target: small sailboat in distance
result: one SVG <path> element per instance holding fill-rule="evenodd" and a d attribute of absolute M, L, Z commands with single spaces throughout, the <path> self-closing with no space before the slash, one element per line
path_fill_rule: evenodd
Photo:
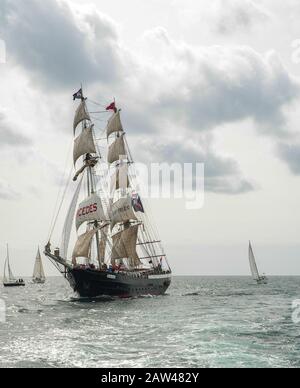
<path fill-rule="evenodd" d="M 11 269 L 10 265 L 9 254 L 9 249 L 7 244 L 7 254 L 5 262 L 4 271 L 3 283 L 4 287 L 16 287 L 25 286 L 25 283 L 23 279 L 21 279 L 17 280 L 14 276 Z"/>
<path fill-rule="evenodd" d="M 46 280 L 41 256 L 39 247 L 38 249 L 34 269 L 32 281 L 36 284 L 44 284 Z"/>
<path fill-rule="evenodd" d="M 261 276 L 259 273 L 252 247 L 251 242 L 249 242 L 249 257 L 250 267 L 253 279 L 258 283 L 256 284 L 267 284 L 268 282 L 268 280 L 266 276 L 264 275 Z"/>

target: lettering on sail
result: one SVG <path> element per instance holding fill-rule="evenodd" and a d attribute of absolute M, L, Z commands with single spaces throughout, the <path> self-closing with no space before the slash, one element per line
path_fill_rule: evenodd
<path fill-rule="evenodd" d="M 79 218 L 83 216 L 89 215 L 89 214 L 97 212 L 98 208 L 97 203 L 95 203 L 88 206 L 83 207 L 79 209 L 78 210 L 77 214 L 77 218 Z"/>
<path fill-rule="evenodd" d="M 102 207 L 101 200 L 96 194 L 93 194 L 86 200 L 79 205 L 76 216 L 76 223 L 77 231 L 81 225 L 85 222 L 92 221 L 104 221 L 105 219 L 106 218 Z"/>
<path fill-rule="evenodd" d="M 112 212 L 113 217 L 115 217 L 119 214 L 122 214 L 127 212 L 131 210 L 131 209 L 130 205 L 124 205 L 123 207 L 116 209 Z"/>

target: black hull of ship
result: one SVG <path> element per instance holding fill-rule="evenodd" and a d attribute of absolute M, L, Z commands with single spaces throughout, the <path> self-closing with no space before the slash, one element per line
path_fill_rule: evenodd
<path fill-rule="evenodd" d="M 113 297 L 127 298 L 150 295 L 156 296 L 165 294 L 171 283 L 172 277 L 171 272 L 155 271 L 139 271 L 117 272 L 101 271 L 89 268 L 75 267 L 75 268 L 68 264 L 60 257 L 52 254 L 46 250 L 45 255 L 54 263 L 57 268 L 65 277 L 74 291 L 82 298 L 95 298 L 104 296 Z"/>
<path fill-rule="evenodd" d="M 7 288 L 18 287 L 25 287 L 25 283 L 17 283 L 5 284 L 4 282 L 3 286 Z"/>
<path fill-rule="evenodd" d="M 120 273 L 110 273 L 91 270 L 73 269 L 67 271 L 67 278 L 72 288 L 80 297 L 89 298 L 104 296 L 127 298 L 148 295 L 161 295 L 165 294 L 171 283 L 171 274 L 156 274 L 139 276 L 138 274 Z"/>

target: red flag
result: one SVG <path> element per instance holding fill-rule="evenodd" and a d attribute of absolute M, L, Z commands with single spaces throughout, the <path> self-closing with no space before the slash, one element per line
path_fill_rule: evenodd
<path fill-rule="evenodd" d="M 116 114 L 117 110 L 115 102 L 112 102 L 106 109 L 107 111 L 112 110 L 113 110 Z"/>

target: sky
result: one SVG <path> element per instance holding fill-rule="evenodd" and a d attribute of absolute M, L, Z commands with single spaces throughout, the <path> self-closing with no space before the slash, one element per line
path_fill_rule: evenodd
<path fill-rule="evenodd" d="M 249 275 L 247 254 L 248 240 L 252 240 L 261 270 L 271 275 L 300 275 L 299 245 L 300 213 L 300 140 L 298 123 L 300 118 L 300 3 L 296 0 L 204 0 L 197 2 L 190 0 L 149 0 L 142 5 L 139 0 L 42 0 L 0 0 L 0 152 L 0 267 L 4 266 L 6 242 L 10 245 L 12 265 L 15 273 L 25 276 L 31 274 L 38 244 L 43 247 L 47 240 L 56 199 L 62 187 L 66 163 L 73 140 L 72 125 L 75 106 L 71 98 L 82 82 L 89 98 L 102 104 L 110 103 L 115 96 L 122 111 L 122 118 L 135 159 L 144 163 L 154 162 L 205 163 L 205 200 L 202 209 L 188 211 L 183 200 L 171 199 L 151 200 L 152 210 L 171 265 L 176 275 Z M 55 276 L 55 271 L 45 259 L 46 272 Z M 103 130 L 106 123 L 103 119 L 95 125 Z M 6 48 L 6 61 L 2 60 L 4 43 Z"/>

